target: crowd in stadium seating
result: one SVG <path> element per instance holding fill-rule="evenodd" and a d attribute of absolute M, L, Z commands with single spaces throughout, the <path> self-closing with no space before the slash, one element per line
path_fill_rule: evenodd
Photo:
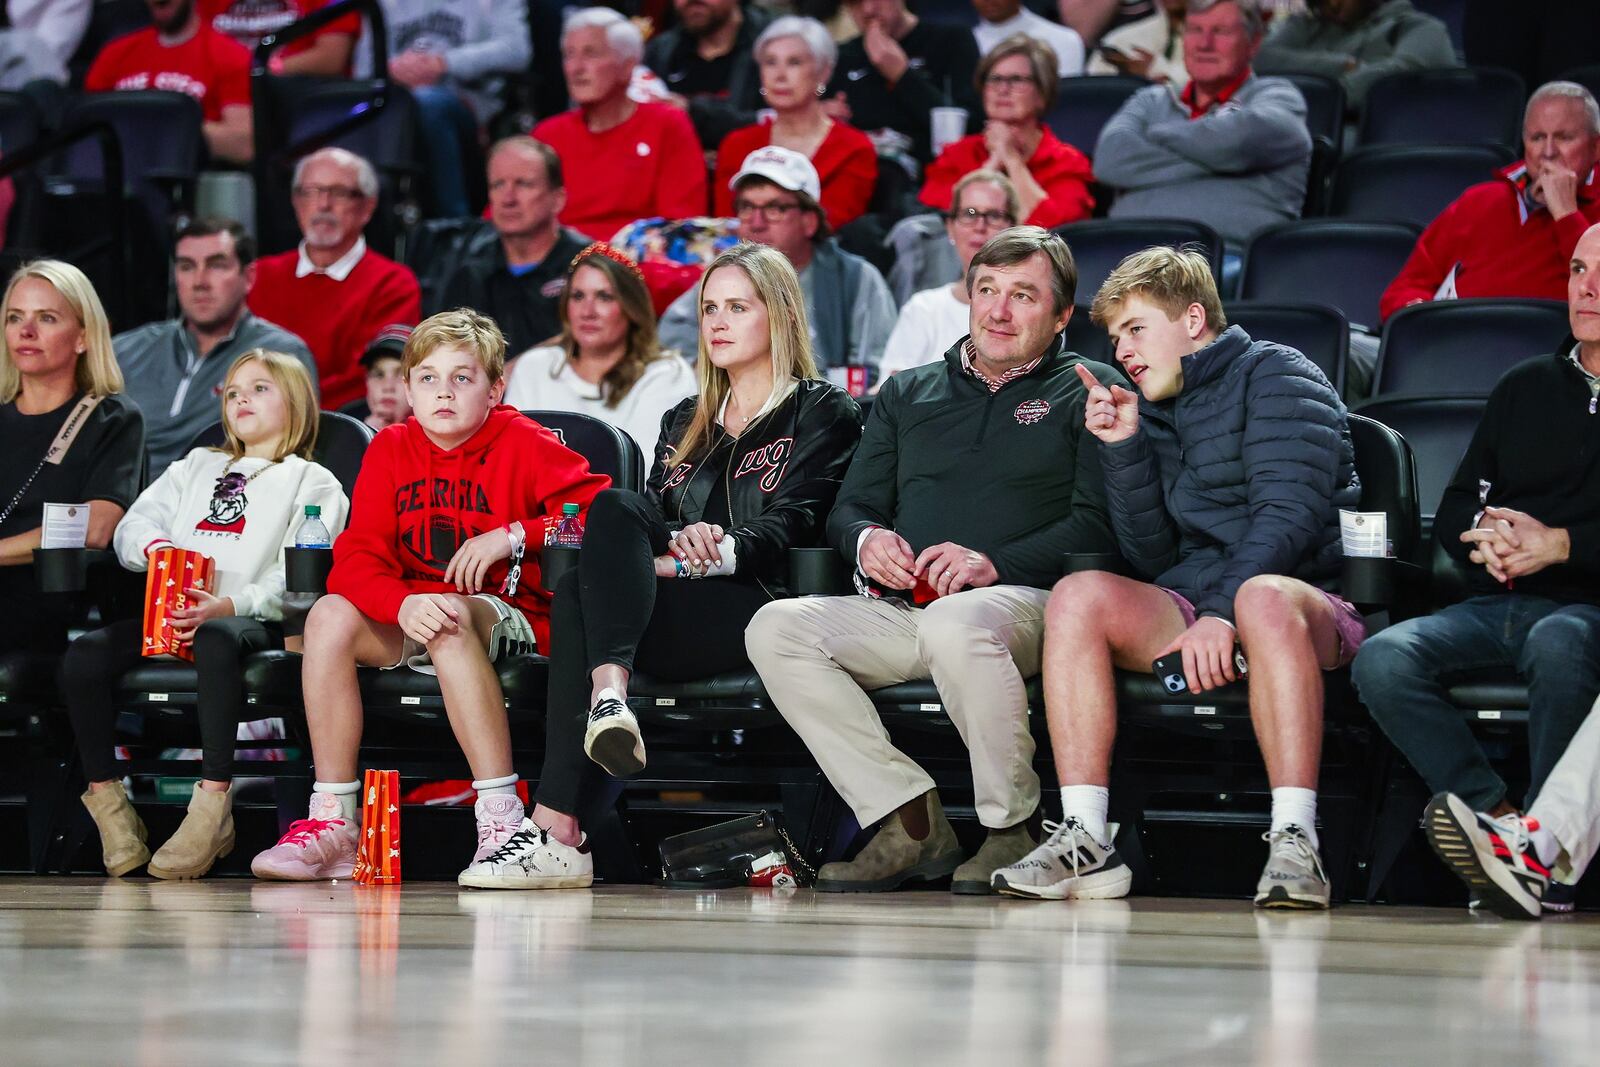
<path fill-rule="evenodd" d="M 848 0 L 830 21 L 737 0 L 675 0 L 644 15 L 591 5 L 566 15 L 557 54 L 535 54 L 526 0 L 381 0 L 385 40 L 346 14 L 276 51 L 264 76 L 381 74 L 413 100 L 437 260 L 368 246 L 391 179 L 359 151 L 324 143 L 294 159 L 288 201 L 301 239 L 263 254 L 246 224 L 195 213 L 170 234 L 175 318 L 111 323 L 86 271 L 49 257 L 15 271 L 0 307 L 0 600 L 38 612 L 0 611 L 0 650 L 55 655 L 108 873 L 199 878 L 235 845 L 231 785 L 245 657 L 266 649 L 303 650 L 304 708 L 316 778 L 308 816 L 253 861 L 263 879 L 348 878 L 355 863 L 365 668 L 435 675 L 476 791 L 477 847 L 459 882 L 481 888 L 570 888 L 594 880 L 580 802 L 599 771 L 626 779 L 647 766 L 646 735 L 628 699 L 634 673 L 683 683 L 748 667 L 870 837 L 855 857 L 820 869 L 822 891 L 881 891 L 948 878 L 955 892 L 1055 899 L 1123 896 L 1133 882 L 1110 820 L 1119 674 L 1161 661 L 1191 695 L 1243 680 L 1272 795 L 1258 906 L 1324 909 L 1332 896 L 1317 831 L 1325 672 L 1349 670 L 1372 719 L 1429 786 L 1429 839 L 1485 906 L 1516 917 L 1563 909 L 1600 842 L 1600 556 L 1592 426 L 1600 384 L 1600 111 L 1590 91 L 1530 60 L 1520 160 L 1448 194 L 1396 276 L 1369 279 L 1385 321 L 1413 305 L 1477 297 L 1566 301 L 1572 330 L 1496 385 L 1432 523 L 1440 545 L 1470 578 L 1465 599 L 1384 627 L 1341 589 L 1340 512 L 1364 501 L 1348 399 L 1305 353 L 1231 323 L 1227 301 L 1253 240 L 1318 203 L 1329 144 L 1299 78 L 1322 79 L 1358 114 L 1376 85 L 1401 71 L 1464 71 L 1444 23 L 1405 0 L 975 0 L 964 23 L 905 0 Z M 45 502 L 89 503 L 88 541 L 137 573 L 167 548 L 212 555 L 219 577 L 172 621 L 194 653 L 203 762 L 182 826 L 153 852 L 116 760 L 116 679 L 140 661 L 143 621 L 106 602 L 85 633 L 83 604 L 35 592 Z M 250 51 L 328 1 L 144 0 L 151 24 L 100 46 L 80 80 L 85 91 L 172 90 L 195 98 L 213 163 L 246 166 L 256 155 Z M 968 751 L 982 847 L 963 852 L 929 773 L 893 742 L 871 692 L 930 679 Z M 1516 797 L 1480 748 L 1441 679 L 1462 666 L 1505 669 L 1528 683 L 1531 781 Z M 11 3 L 0 39 L 0 89 L 56 100 L 93 5 Z M 1081 287 L 1070 225 L 1096 219 L 1201 222 L 1220 238 L 1220 257 L 1160 245 L 1134 251 Z M 525 805 L 497 664 L 535 652 L 549 659 L 543 767 Z M 648 460 L 643 492 L 611 485 L 580 450 L 519 412 L 585 414 L 617 428 Z M 286 593 L 283 555 L 308 504 L 335 536 L 328 592 L 309 605 Z M 1057 136 L 1064 86 L 1119 74 L 1130 84 L 1089 144 Z M 352 488 L 316 461 L 318 410 L 349 414 L 375 433 Z M 857 595 L 795 596 L 788 551 L 828 546 L 849 564 Z M 588 526 L 579 563 L 545 589 L 537 547 L 571 504 Z M 1040 678 L 1063 818 L 1046 820 L 1029 713 Z M 509 87 L 534 67 L 559 78 L 570 110 L 511 116 Z M 1366 385 L 1378 342 L 1359 335 L 1338 357 Z M 1069 553 L 1119 557 L 1129 574 L 1065 571 Z M 1091 337 L 1112 360 L 1080 356 L 1069 339 Z"/>

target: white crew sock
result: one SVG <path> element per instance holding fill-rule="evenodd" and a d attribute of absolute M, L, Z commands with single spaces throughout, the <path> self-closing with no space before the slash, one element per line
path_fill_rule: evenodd
<path fill-rule="evenodd" d="M 1529 828 L 1528 833 L 1531 847 L 1537 859 L 1547 868 L 1553 868 L 1564 850 L 1552 832 L 1534 819 L 1537 828 Z M 1527 817 L 1524 816 L 1526 826 Z"/>
<path fill-rule="evenodd" d="M 1109 802 L 1109 791 L 1107 787 L 1087 785 L 1062 786 L 1061 793 L 1065 820 L 1077 819 L 1084 828 L 1100 845 L 1109 845 L 1107 822 Z"/>
<path fill-rule="evenodd" d="M 344 819 L 351 824 L 358 822 L 361 783 L 357 781 L 338 783 L 328 783 L 317 781 L 313 784 L 313 792 L 331 795 L 336 797 L 341 807 Z"/>
<path fill-rule="evenodd" d="M 1316 818 L 1317 794 L 1315 790 L 1299 787 L 1276 787 L 1271 790 L 1271 832 L 1278 832 L 1293 824 L 1303 830 L 1314 848 L 1319 847 L 1319 839 L 1315 828 Z"/>
<path fill-rule="evenodd" d="M 480 799 L 489 796 L 504 795 L 517 796 L 516 786 L 520 779 L 518 774 L 513 773 L 502 777 L 482 780 L 474 780 L 471 784 Z"/>

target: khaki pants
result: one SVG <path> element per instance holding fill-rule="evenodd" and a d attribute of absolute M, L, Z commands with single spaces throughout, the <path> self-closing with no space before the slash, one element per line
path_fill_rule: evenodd
<path fill-rule="evenodd" d="M 1036 746 L 1029 731 L 1025 679 L 1039 673 L 1047 591 L 1019 585 L 963 591 L 918 609 L 898 600 L 876 600 L 859 596 L 813 597 L 775 601 L 760 609 L 746 630 L 746 648 L 771 698 L 865 828 L 935 786 L 926 772 L 893 745 L 865 690 L 931 677 L 971 756 L 976 808 L 981 823 L 992 830 L 1012 826 L 1030 817 L 1039 805 L 1041 782 L 1031 766 Z"/>
<path fill-rule="evenodd" d="M 1552 833 L 1565 852 L 1551 867 L 1559 880 L 1574 884 L 1584 874 L 1600 846 L 1600 700 L 1596 700 L 1585 720 L 1548 776 L 1527 813 Z"/>

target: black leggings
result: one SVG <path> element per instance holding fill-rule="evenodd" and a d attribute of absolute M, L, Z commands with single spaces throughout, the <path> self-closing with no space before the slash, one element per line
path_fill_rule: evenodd
<path fill-rule="evenodd" d="M 209 620 L 196 631 L 194 644 L 199 720 L 203 753 L 201 773 L 206 780 L 229 781 L 232 776 L 238 724 L 246 718 L 241 663 L 249 653 L 284 647 L 282 626 L 248 617 L 233 616 Z M 61 682 L 86 777 L 90 782 L 111 780 L 121 775 L 114 757 L 116 708 L 114 693 L 120 676 L 141 663 L 142 620 L 119 621 L 83 635 L 69 646 L 63 662 Z"/>
<path fill-rule="evenodd" d="M 584 777 L 591 765 L 583 750 L 594 668 L 608 664 L 642 670 L 668 681 L 689 681 L 747 665 L 743 633 L 752 616 L 769 599 L 759 585 L 728 577 L 694 580 L 656 578 L 653 559 L 667 551 L 669 529 L 655 507 L 640 493 L 609 488 L 591 504 L 579 566 L 559 579 L 553 593 L 545 758 L 536 796 L 537 802 L 565 814 L 575 814 Z"/>

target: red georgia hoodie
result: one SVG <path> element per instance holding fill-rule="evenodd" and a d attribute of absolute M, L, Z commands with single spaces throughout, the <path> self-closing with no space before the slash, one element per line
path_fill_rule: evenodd
<path fill-rule="evenodd" d="M 355 486 L 349 523 L 333 544 L 334 564 L 327 584 L 328 592 L 344 596 L 375 621 L 394 625 L 403 599 L 416 592 L 455 592 L 442 579 L 456 548 L 472 537 L 521 520 L 529 542 L 516 594 L 509 600 L 530 620 L 541 651 L 549 649 L 548 596 L 540 587 L 539 553 L 547 516 L 559 516 L 565 503 L 578 503 L 585 516 L 592 499 L 610 484 L 607 476 L 591 473 L 584 457 L 564 446 L 553 433 L 508 405 L 498 405 L 468 442 L 446 452 L 432 442 L 414 417 L 378 432 L 367 450 Z M 498 595 L 509 569 L 509 560 L 490 567 L 482 591 Z"/>

